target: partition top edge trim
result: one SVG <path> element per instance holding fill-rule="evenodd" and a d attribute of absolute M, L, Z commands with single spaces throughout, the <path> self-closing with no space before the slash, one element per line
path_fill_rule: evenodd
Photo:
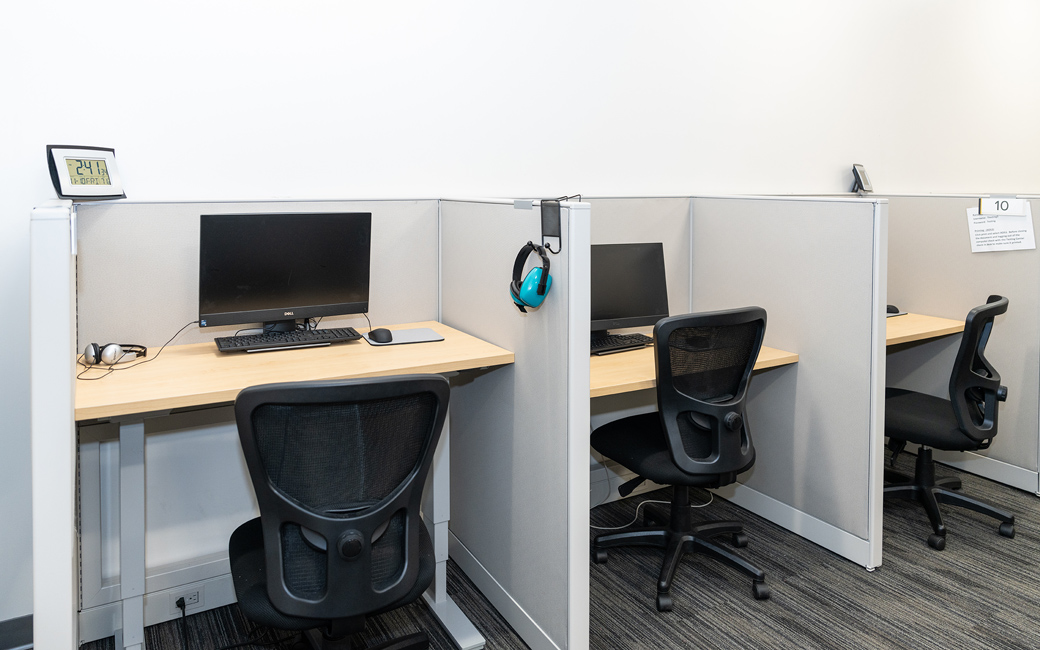
<path fill-rule="evenodd" d="M 473 203 L 499 205 L 506 205 L 513 206 L 516 200 L 532 201 L 533 206 L 539 206 L 543 199 L 522 198 L 511 198 L 507 199 L 497 198 L 467 198 L 451 197 L 438 199 L 440 202 L 455 203 Z M 559 204 L 564 207 L 573 206 L 588 206 L 588 202 L 562 201 Z"/>
<path fill-rule="evenodd" d="M 686 199 L 690 200 L 701 199 L 748 200 L 779 201 L 808 201 L 825 203 L 830 202 L 841 203 L 870 204 L 888 201 L 884 196 L 871 196 L 805 195 L 744 195 L 722 194 L 715 195 L 707 194 L 700 195 L 616 196 L 582 196 L 586 201 L 599 200 L 622 199 Z"/>
<path fill-rule="evenodd" d="M 440 201 L 440 198 L 435 197 L 361 198 L 329 198 L 295 198 L 261 199 L 179 199 L 129 200 L 125 199 L 106 201 L 97 201 L 76 203 L 81 206 L 140 205 L 171 205 L 194 204 L 274 204 L 297 203 L 332 203 L 355 202 L 431 202 Z"/>
<path fill-rule="evenodd" d="M 960 198 L 973 199 L 984 198 L 992 196 L 999 196 L 1004 197 L 1013 196 L 1020 199 L 1040 199 L 1040 194 L 1022 194 L 1010 192 L 1000 193 L 987 192 L 973 193 L 932 193 L 928 194 L 916 193 L 895 193 L 875 192 L 860 198 L 865 198 L 872 197 L 880 199 L 889 198 Z M 827 196 L 846 196 L 844 195 L 824 195 Z"/>
<path fill-rule="evenodd" d="M 327 198 L 244 199 L 179 199 L 129 200 L 125 199 L 105 201 L 84 202 L 76 204 L 81 206 L 146 205 L 222 204 L 275 204 L 298 203 L 332 203 L 355 202 L 442 202 L 475 203 L 512 205 L 516 199 L 480 198 L 409 197 L 383 198 Z M 43 202 L 33 207 L 39 208 L 71 206 L 73 201 Z M 587 205 L 587 203 L 568 201 L 562 201 L 560 206 L 579 205 Z M 520 200 L 533 200 L 536 207 L 542 199 L 525 198 Z"/>

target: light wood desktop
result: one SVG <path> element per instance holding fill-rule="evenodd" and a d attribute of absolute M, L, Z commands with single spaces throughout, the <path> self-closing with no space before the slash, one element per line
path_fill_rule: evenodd
<path fill-rule="evenodd" d="M 119 424 L 120 464 L 120 517 L 119 521 L 121 629 L 117 631 L 116 647 L 143 648 L 145 581 L 145 512 L 144 419 L 167 416 L 172 409 L 208 407 L 231 403 L 243 388 L 264 383 L 383 376 L 413 373 L 444 373 L 512 364 L 513 353 L 437 322 L 422 322 L 388 327 L 392 330 L 426 326 L 444 336 L 444 341 L 388 346 L 372 346 L 362 340 L 322 347 L 258 353 L 219 353 L 213 343 L 193 344 L 148 350 L 153 361 L 130 363 L 97 381 L 75 381 L 75 419 L 80 423 L 108 419 Z M 483 647 L 484 639 L 446 593 L 446 575 L 449 504 L 449 413 L 424 495 L 423 514 L 432 536 L 437 563 L 433 584 L 425 595 L 427 603 L 460 648 L 470 650 Z M 86 371 L 83 378 L 100 377 L 108 370 L 107 366 Z"/>
<path fill-rule="evenodd" d="M 652 388 L 656 387 L 655 365 L 652 346 L 641 349 L 600 356 L 593 355 L 590 360 L 590 397 L 594 398 Z M 965 322 L 951 319 L 910 313 L 886 319 L 886 346 L 930 339 L 962 332 Z M 755 365 L 755 371 L 799 362 L 797 354 L 763 346 Z"/>
<path fill-rule="evenodd" d="M 590 397 L 594 398 L 652 388 L 656 388 L 656 371 L 652 345 L 640 349 L 600 356 L 592 355 L 590 359 Z M 755 364 L 755 371 L 795 363 L 799 360 L 797 354 L 763 346 Z"/>
<path fill-rule="evenodd" d="M 513 363 L 513 353 L 437 322 L 426 322 L 389 326 L 390 330 L 427 327 L 444 336 L 444 341 L 421 344 L 373 346 L 362 340 L 323 347 L 256 353 L 219 353 L 212 342 L 168 347 L 159 354 L 159 348 L 151 348 L 148 353 L 154 359 L 125 364 L 100 381 L 81 381 L 76 384 L 75 416 L 77 421 L 232 402 L 243 388 L 266 383 L 381 376 L 415 373 L 440 373 Z M 101 366 L 87 371 L 82 379 L 104 376 L 110 366 Z"/>
<path fill-rule="evenodd" d="M 886 337 L 886 342 L 888 346 L 924 340 L 962 332 L 964 328 L 964 321 L 911 313 L 887 318 Z"/>

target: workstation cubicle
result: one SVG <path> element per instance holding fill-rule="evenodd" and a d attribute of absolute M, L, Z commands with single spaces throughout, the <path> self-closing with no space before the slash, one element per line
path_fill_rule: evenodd
<path fill-rule="evenodd" d="M 507 288 L 516 251 L 542 234 L 537 202 L 420 200 L 233 203 L 58 203 L 33 210 L 32 230 L 34 601 L 34 636 L 37 647 L 75 647 L 81 642 L 116 634 L 118 647 L 142 647 L 143 627 L 178 616 L 173 600 L 188 589 L 200 592 L 195 612 L 234 602 L 227 562 L 227 539 L 234 528 L 257 513 L 229 404 L 241 388 L 255 382 L 426 372 L 445 373 L 454 384 L 449 417 L 422 510 L 436 547 L 437 573 L 425 600 L 461 649 L 481 648 L 485 641 L 445 593 L 447 547 L 487 595 L 534 647 L 587 647 L 587 493 L 584 458 L 588 425 L 587 296 L 588 206 L 563 203 L 561 250 L 552 257 L 553 289 L 540 309 L 523 315 L 514 307 Z M 363 340 L 324 348 L 225 358 L 212 344 L 213 337 L 233 334 L 235 327 L 198 328 L 199 214 L 294 212 L 372 212 L 371 321 L 374 327 L 429 326 L 445 337 L 445 342 L 371 349 Z M 76 381 L 75 355 L 89 342 L 131 342 L 149 347 L 149 362 L 91 382 Z M 357 316 L 325 319 L 321 326 L 350 325 L 367 332 L 368 322 Z M 161 355 L 159 348 L 177 334 Z"/>
<path fill-rule="evenodd" d="M 726 498 L 869 569 L 881 564 L 881 501 L 885 332 L 886 206 L 885 201 L 758 197 L 660 197 L 652 198 L 592 198 L 592 243 L 664 242 L 670 312 L 674 314 L 758 305 L 768 314 L 764 345 L 797 354 L 798 363 L 756 372 L 750 385 L 748 415 L 757 455 L 754 467 L 733 486 L 718 491 Z M 653 389 L 593 398 L 592 426 L 657 407 Z M 593 454 L 591 475 L 593 506 L 617 497 L 617 486 L 630 478 L 621 468 Z"/>
<path fill-rule="evenodd" d="M 613 498 L 624 477 L 618 467 L 595 457 L 586 475 L 589 427 L 656 407 L 652 382 L 607 389 L 589 353 L 590 243 L 663 242 L 671 314 L 759 305 L 769 314 L 764 343 L 775 356 L 752 379 L 748 410 L 758 461 L 720 495 L 871 570 L 882 563 L 883 403 L 886 375 L 915 382 L 927 363 L 909 355 L 941 356 L 950 339 L 902 345 L 886 356 L 886 303 L 963 321 L 962 311 L 918 299 L 894 277 L 917 275 L 896 245 L 889 260 L 889 200 L 878 198 L 679 197 L 605 198 L 563 204 L 559 253 L 549 255 L 553 284 L 544 305 L 523 315 L 509 297 L 510 271 L 519 248 L 542 235 L 537 202 L 493 200 L 351 201 L 244 203 L 113 203 L 39 208 L 33 214 L 33 337 L 51 344 L 33 346 L 33 406 L 36 635 L 58 647 L 173 618 L 172 599 L 187 586 L 205 586 L 203 609 L 234 602 L 225 556 L 229 531 L 256 512 L 226 395 L 166 412 L 111 417 L 88 411 L 71 359 L 88 342 L 119 340 L 157 348 L 197 316 L 198 215 L 211 213 L 361 211 L 373 213 L 371 325 L 422 324 L 471 337 L 499 351 L 484 358 L 430 370 L 452 376 L 449 434 L 425 511 L 434 534 L 441 571 L 427 600 L 462 648 L 480 648 L 484 641 L 449 602 L 442 581 L 447 551 L 531 648 L 588 647 L 589 508 Z M 189 327 L 171 345 L 204 345 L 234 329 Z M 1002 426 L 1021 418 L 1037 432 L 1035 398 L 1029 413 L 1026 386 L 1020 403 L 1002 411 Z M 1001 362 L 1005 348 L 995 347 L 994 359 L 1014 391 L 1016 372 L 1027 385 L 1028 368 Z M 123 428 L 139 438 L 138 468 L 127 462 Z M 121 565 L 135 572 L 136 591 L 123 592 Z M 131 483 L 142 487 L 129 508 L 118 499 Z M 323 321 L 368 329 L 367 321 L 354 317 Z M 78 553 L 79 567 L 47 561 Z M 990 451 L 1013 455 L 1025 447 L 1000 448 L 997 441 Z M 1008 289 L 1013 307 L 1027 301 Z M 352 370 L 333 368 L 328 376 L 348 376 Z M 134 544 L 115 543 L 128 530 Z"/>
<path fill-rule="evenodd" d="M 1008 399 L 1000 405 L 997 434 L 988 449 L 968 452 L 935 452 L 935 460 L 1028 492 L 1040 494 L 1038 463 L 1040 448 L 1040 255 L 1035 248 L 972 253 L 968 212 L 979 209 L 979 196 L 880 196 L 889 203 L 888 302 L 902 310 L 925 313 L 963 322 L 970 309 L 984 303 L 989 295 L 996 294 L 1009 298 L 1009 310 L 995 321 L 986 354 L 1008 388 Z M 889 385 L 947 398 L 951 370 L 961 337 L 948 336 L 937 339 L 893 347 L 887 357 Z M 1040 200 L 1029 197 L 1033 234 L 1040 216 Z"/>

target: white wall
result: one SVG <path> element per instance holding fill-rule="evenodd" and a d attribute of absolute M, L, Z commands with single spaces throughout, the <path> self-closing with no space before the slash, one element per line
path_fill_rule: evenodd
<path fill-rule="evenodd" d="M 0 157 L 0 297 L 8 313 L 24 313 L 28 303 L 28 217 L 31 207 L 53 196 L 45 165 L 45 144 L 88 144 L 116 147 L 128 196 L 136 200 L 562 195 L 577 192 L 602 196 L 689 193 L 835 193 L 851 187 L 851 162 L 865 163 L 879 192 L 1040 192 L 1040 132 L 1034 119 L 1040 112 L 1040 6 L 1036 2 L 875 0 L 871 3 L 666 1 L 651 3 L 535 0 L 508 4 L 469 1 L 360 3 L 325 0 L 291 3 L 258 0 L 80 3 L 58 1 L 9 3 L 0 25 L 3 153 Z M 28 351 L 13 341 L 5 356 L 0 408 L 5 417 L 0 458 L 0 620 L 31 613 L 28 387 Z M 567 93 L 569 108 L 551 98 Z"/>

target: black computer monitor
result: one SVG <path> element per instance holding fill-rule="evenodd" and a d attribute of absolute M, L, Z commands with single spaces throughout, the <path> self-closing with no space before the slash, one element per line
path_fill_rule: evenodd
<path fill-rule="evenodd" d="M 296 329 L 297 320 L 367 312 L 369 302 L 371 213 L 260 213 L 200 215 L 199 277 L 199 327 L 263 322 L 267 331 L 288 331 Z"/>
<path fill-rule="evenodd" d="M 662 243 L 627 243 L 623 244 L 604 244 L 591 246 L 591 329 L 593 333 L 602 333 L 610 329 L 650 326 L 668 315 L 667 287 Z"/>

